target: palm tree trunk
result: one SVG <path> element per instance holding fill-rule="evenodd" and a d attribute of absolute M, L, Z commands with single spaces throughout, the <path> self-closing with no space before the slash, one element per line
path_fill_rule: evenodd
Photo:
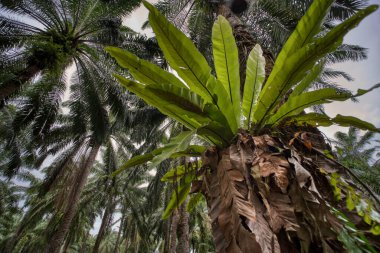
<path fill-rule="evenodd" d="M 208 205 L 215 245 L 217 253 L 279 252 L 326 252 L 345 252 L 342 244 L 337 238 L 342 225 L 338 218 L 330 212 L 330 205 L 342 211 L 344 207 L 334 202 L 333 190 L 325 173 L 320 170 L 321 167 L 329 171 L 337 171 L 323 157 L 311 156 L 306 158 L 308 150 L 304 147 L 287 147 L 288 140 L 284 142 L 266 135 L 254 137 L 241 132 L 236 143 L 223 150 L 211 149 L 206 151 L 203 158 L 204 168 L 209 168 L 209 172 L 205 173 L 205 181 L 203 189 Z"/>
<path fill-rule="evenodd" d="M 170 237 L 170 252 L 172 253 L 176 253 L 177 245 L 177 230 L 179 219 L 178 211 L 179 210 L 175 209 L 172 214 L 171 219 Z"/>
<path fill-rule="evenodd" d="M 166 252 L 170 252 L 170 247 L 171 223 L 172 218 L 171 216 L 169 220 L 168 218 L 165 222 L 164 242 L 163 252 L 166 253 Z M 171 189 L 170 187 L 166 187 L 165 190 L 165 196 L 164 203 L 166 207 L 171 197 Z"/>
<path fill-rule="evenodd" d="M 140 246 L 138 235 L 138 231 L 137 227 L 135 227 L 133 239 L 133 246 L 134 250 L 133 251 L 134 253 L 138 253 L 139 251 L 139 246 Z"/>
<path fill-rule="evenodd" d="M 129 251 L 130 246 L 133 244 L 133 241 L 132 241 L 134 237 L 135 231 L 135 225 L 134 225 L 130 223 L 129 226 L 129 230 L 127 227 L 127 230 L 124 236 L 126 241 L 125 242 L 125 251 L 123 252 L 128 253 Z"/>
<path fill-rule="evenodd" d="M 187 204 L 189 200 L 186 199 L 179 209 L 179 213 L 178 232 L 178 247 L 177 252 L 180 253 L 189 253 L 190 251 L 189 238 L 189 214 L 186 209 Z"/>
<path fill-rule="evenodd" d="M 100 145 L 96 144 L 91 150 L 81 171 L 79 171 L 77 179 L 74 186 L 72 188 L 69 196 L 71 205 L 67 206 L 64 212 L 63 217 L 57 229 L 51 238 L 50 242 L 45 251 L 45 253 L 59 253 L 61 247 L 63 243 L 65 237 L 68 231 L 73 218 L 77 210 L 78 204 L 79 204 L 80 196 L 85 185 L 89 174 L 92 167 L 94 163 L 98 152 L 100 148 Z"/>
<path fill-rule="evenodd" d="M 93 250 L 93 253 L 98 253 L 99 251 L 100 244 L 104 236 L 107 229 L 108 224 L 110 223 L 110 219 L 114 210 L 115 206 L 113 199 L 112 198 L 109 202 L 108 206 L 106 208 L 104 213 L 99 231 L 97 236 Z"/>
<path fill-rule="evenodd" d="M 121 235 L 123 228 L 125 216 L 124 211 L 124 207 L 122 210 L 122 216 L 120 222 L 120 226 L 118 231 L 117 238 L 115 244 L 114 251 L 112 252 L 117 253 L 119 252 L 120 245 L 120 241 Z"/>

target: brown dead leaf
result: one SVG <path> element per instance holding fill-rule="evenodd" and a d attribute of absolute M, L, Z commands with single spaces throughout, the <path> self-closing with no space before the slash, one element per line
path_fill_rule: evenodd
<path fill-rule="evenodd" d="M 281 167 L 277 167 L 277 169 L 275 173 L 276 183 L 279 188 L 280 188 L 283 193 L 285 193 L 287 192 L 287 188 L 289 184 L 288 175 L 288 170 L 285 168 Z"/>

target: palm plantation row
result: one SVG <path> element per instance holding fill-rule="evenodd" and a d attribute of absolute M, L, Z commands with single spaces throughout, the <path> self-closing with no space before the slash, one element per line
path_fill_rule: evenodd
<path fill-rule="evenodd" d="M 131 157 L 149 152 L 169 141 L 169 136 L 191 136 L 186 133 L 200 117 L 193 116 L 191 123 L 177 117 L 186 127 L 180 126 L 135 96 L 139 91 L 127 92 L 112 76 L 113 71 L 146 84 L 144 68 L 151 70 L 148 82 L 182 84 L 175 77 L 165 74 L 149 63 L 150 62 L 167 69 L 168 63 L 187 82 L 192 79 L 179 69 L 165 44 L 165 34 L 158 38 L 161 51 L 155 38 L 149 39 L 122 25 L 122 17 L 139 5 L 139 1 L 64 1 L 1 1 L 1 51 L 2 65 L 0 90 L 1 106 L 1 157 L 2 195 L 7 196 L 1 203 L 2 221 L 0 249 L 5 252 L 141 252 L 189 252 L 190 248 L 195 252 L 237 252 L 219 244 L 213 227 L 215 250 L 211 234 L 212 228 L 205 203 L 195 181 L 191 191 L 198 192 L 190 201 L 183 194 L 183 181 L 193 180 L 192 169 L 202 171 L 197 161 L 181 158 L 163 161 L 181 149 L 174 147 L 168 155 L 153 153 L 156 158 L 150 165 L 139 165 L 122 172 L 118 168 L 124 169 L 131 165 Z M 270 80 L 270 73 L 283 45 L 311 3 L 260 1 L 238 16 L 233 13 L 225 3 L 212 1 L 178 1 L 160 1 L 157 6 L 179 29 L 186 32 L 205 56 L 205 62 L 210 64 L 217 58 L 211 47 L 213 24 L 216 14 L 222 14 L 230 21 L 237 42 L 236 53 L 241 69 L 237 73 L 239 90 L 245 91 L 244 83 L 251 78 L 242 70 L 251 64 L 248 54 L 257 42 L 263 46 L 264 55 L 259 57 L 259 48 L 255 47 L 256 57 L 267 63 L 261 79 Z M 329 68 L 330 63 L 364 59 L 367 54 L 362 47 L 342 44 L 327 52 L 315 67 L 310 70 L 308 87 L 332 89 L 342 99 L 355 99 L 355 95 L 341 87 L 334 87 L 330 78 L 340 76 L 350 79 L 349 75 Z M 330 10 L 321 28 L 324 33 L 334 29 L 334 20 L 346 20 L 365 5 L 359 1 L 337 1 Z M 378 192 L 375 178 L 367 175 L 369 169 L 378 169 L 378 163 L 369 168 L 368 161 L 375 148 L 364 152 L 368 158 L 357 162 L 356 174 Z M 203 149 L 199 146 L 209 140 L 221 148 L 230 140 L 221 140 L 206 132 L 217 129 L 230 135 L 227 129 L 223 130 L 214 125 L 204 126 L 205 140 L 199 140 L 192 147 L 190 156 L 196 156 Z M 112 45 L 126 49 L 148 61 L 144 62 L 128 54 L 116 59 L 126 69 L 120 69 L 102 48 Z M 361 121 L 336 118 L 335 122 L 343 125 L 352 124 L 365 129 L 378 130 L 369 124 Z M 341 137 L 342 148 L 338 149 L 338 156 L 344 165 L 350 166 L 349 161 L 355 161 L 346 151 Z M 156 33 L 161 25 L 166 25 L 151 7 L 151 16 L 157 15 L 150 23 Z M 65 75 L 68 66 L 76 67 L 73 75 L 68 81 Z M 96 236 L 91 232 L 97 217 L 101 220 Z M 315 103 L 313 109 L 320 113 L 324 110 L 320 103 Z M 339 238 L 346 248 L 352 237 Z M 372 230 L 377 227 L 376 218 L 371 217 Z M 357 22 L 372 11 L 362 11 Z M 364 239 L 367 251 L 375 249 Z M 334 243 L 322 241 L 332 248 L 337 247 Z M 221 67 L 214 68 L 219 78 Z M 220 119 L 220 115 L 213 118 L 216 123 Z M 157 173 L 153 176 L 149 173 L 152 169 Z M 160 180 L 164 176 L 169 185 Z M 190 215 L 186 209 L 186 203 L 191 210 Z M 232 124 L 229 117 L 225 126 Z M 301 142 L 307 141 L 301 133 Z M 162 213 L 169 219 L 162 220 Z M 165 114 L 171 114 L 157 106 Z M 33 18 L 33 25 L 27 24 Z M 186 189 L 191 190 L 187 181 Z M 247 211 L 239 215 L 247 216 Z M 358 190 L 367 191 L 358 186 Z M 175 37 L 183 38 L 177 33 Z"/>

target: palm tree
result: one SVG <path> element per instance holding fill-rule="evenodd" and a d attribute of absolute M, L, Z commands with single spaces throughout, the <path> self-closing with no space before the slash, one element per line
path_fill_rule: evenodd
<path fill-rule="evenodd" d="M 372 132 L 366 132 L 363 136 L 359 136 L 359 129 L 352 127 L 350 127 L 347 134 L 339 131 L 335 133 L 335 137 L 336 141 L 334 141 L 337 159 L 341 163 L 349 168 L 353 169 L 357 176 L 361 179 L 373 189 L 378 194 L 380 194 L 378 182 L 379 180 L 380 172 L 378 168 L 373 161 L 374 156 L 379 147 L 380 146 L 376 146 L 370 145 L 376 133 Z"/>
<path fill-rule="evenodd" d="M 265 78 L 265 58 L 259 45 L 255 45 L 248 57 L 242 100 L 240 94 L 239 54 L 230 23 L 220 15 L 213 27 L 212 43 L 216 77 L 212 73 L 207 61 L 188 38 L 170 23 L 149 3 L 143 2 L 150 11 L 149 20 L 169 64 L 177 73 L 181 80 L 154 65 L 120 49 L 108 47 L 107 51 L 124 67 L 128 68 L 132 75 L 139 82 L 114 74 L 121 84 L 159 110 L 186 126 L 189 130 L 181 133 L 165 146 L 150 153 L 132 158 L 121 168 L 124 169 L 151 160 L 154 165 L 165 159 L 181 155 L 202 156 L 202 167 L 170 172 L 179 182 L 164 214 L 164 218 L 185 200 L 192 187 L 205 196 L 208 206 L 216 252 L 310 252 L 331 251 L 340 252 L 352 247 L 363 248 L 373 252 L 380 247 L 378 238 L 380 221 L 373 201 L 379 201 L 377 196 L 370 191 L 372 201 L 357 187 L 349 182 L 351 172 L 322 152 L 329 149 L 316 126 L 336 124 L 344 126 L 351 125 L 376 132 L 380 130 L 369 123 L 353 117 L 339 115 L 332 117 L 319 113 L 303 113 L 303 110 L 313 105 L 345 100 L 362 95 L 380 86 L 376 85 L 368 90 L 360 90 L 354 95 L 328 88 L 306 91 L 310 84 L 321 71 L 321 59 L 340 46 L 346 33 L 359 24 L 362 19 L 377 9 L 377 6 L 371 6 L 359 11 L 326 33 L 321 25 L 333 1 L 315 0 L 281 50 L 268 77 Z M 206 149 L 197 145 L 190 145 L 195 134 L 213 145 Z M 359 217 L 365 215 L 368 224 Z"/>
<path fill-rule="evenodd" d="M 101 45 L 114 45 L 122 40 L 121 18 L 129 13 L 140 4 L 140 0 L 124 1 L 115 1 L 111 4 L 107 1 L 96 1 L 92 0 L 80 1 L 48 1 L 28 0 L 12 1 L 2 0 L 0 4 L 1 13 L 0 18 L 0 53 L 2 69 L 1 73 L 2 79 L 0 86 L 0 100 L 5 100 L 19 91 L 23 85 L 38 74 L 54 73 L 61 75 L 67 67 L 71 65 L 74 60 L 78 63 L 87 66 L 88 62 L 96 63 L 98 54 L 101 50 Z"/>

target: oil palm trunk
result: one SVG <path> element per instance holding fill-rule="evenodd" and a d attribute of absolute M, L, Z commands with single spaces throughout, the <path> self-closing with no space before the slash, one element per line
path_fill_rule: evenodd
<path fill-rule="evenodd" d="M 342 242 L 338 239 L 335 231 L 341 228 L 339 219 L 330 210 L 331 206 L 327 203 L 334 203 L 334 208 L 342 210 L 347 209 L 334 201 L 334 195 L 329 181 L 326 176 L 326 171 L 334 171 L 338 169 L 328 159 L 324 159 L 318 154 L 314 154 L 303 145 L 288 145 L 288 140 L 282 140 L 268 135 L 254 136 L 242 133 L 234 144 L 222 150 L 210 149 L 205 153 L 203 161 L 210 171 L 206 178 L 204 190 L 211 220 L 216 252 L 220 253 L 276 252 L 345 252 Z M 360 220 L 348 211 L 347 215 L 352 215 L 351 220 Z M 364 226 L 362 221 L 355 226 L 360 227 Z"/>
<path fill-rule="evenodd" d="M 69 229 L 78 207 L 79 202 L 82 191 L 87 181 L 88 175 L 89 177 L 90 170 L 94 163 L 97 155 L 100 148 L 100 144 L 94 144 L 83 166 L 82 170 L 80 170 L 77 176 L 75 183 L 72 188 L 69 196 L 70 202 L 69 200 L 70 205 L 67 206 L 65 210 L 61 221 L 58 227 L 55 232 L 52 236 L 50 241 L 45 250 L 46 253 L 59 253 L 62 245 L 64 241 L 66 235 Z"/>
<path fill-rule="evenodd" d="M 111 199 L 108 204 L 105 210 L 102 220 L 101 224 L 95 243 L 93 250 L 93 253 L 97 253 L 99 252 L 100 244 L 106 233 L 108 225 L 109 225 L 110 221 L 111 218 L 115 208 L 115 202 Z"/>
<path fill-rule="evenodd" d="M 179 210 L 178 232 L 178 247 L 177 252 L 180 253 L 189 253 L 190 251 L 189 228 L 189 214 L 186 209 L 186 207 L 188 203 L 187 199 L 180 207 Z"/>

